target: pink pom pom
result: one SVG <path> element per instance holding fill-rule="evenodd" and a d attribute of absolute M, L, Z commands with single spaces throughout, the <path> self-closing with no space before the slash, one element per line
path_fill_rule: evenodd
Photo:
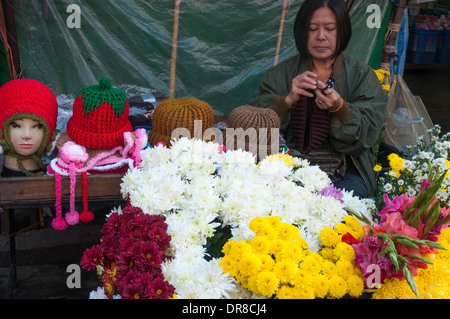
<path fill-rule="evenodd" d="M 68 224 L 70 225 L 74 225 L 78 223 L 79 221 L 79 216 L 78 212 L 74 211 L 72 211 L 65 214 L 65 218 Z"/>
<path fill-rule="evenodd" d="M 83 223 L 87 223 L 93 220 L 94 218 L 94 214 L 92 212 L 88 211 L 83 211 L 80 215 L 80 219 Z"/>
<path fill-rule="evenodd" d="M 59 217 L 57 217 L 53 219 L 52 223 L 52 227 L 56 230 L 63 230 L 67 228 L 68 226 L 66 222 L 63 218 Z"/>

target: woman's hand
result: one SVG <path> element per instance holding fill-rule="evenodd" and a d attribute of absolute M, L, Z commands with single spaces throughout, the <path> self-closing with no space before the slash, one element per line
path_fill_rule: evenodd
<path fill-rule="evenodd" d="M 318 75 L 310 71 L 305 71 L 305 72 L 295 77 L 292 81 L 292 86 L 291 91 L 287 94 L 285 98 L 285 102 L 289 105 L 293 105 L 299 101 L 301 95 L 309 97 L 313 97 L 314 95 L 311 91 L 317 89 L 317 80 Z"/>
<path fill-rule="evenodd" d="M 319 81 L 318 80 L 316 89 L 314 91 L 316 95 L 316 99 L 315 101 L 317 105 L 320 109 L 327 110 L 330 112 L 334 112 L 338 110 L 342 105 L 343 100 L 339 93 L 332 88 L 328 88 L 323 82 Z"/>

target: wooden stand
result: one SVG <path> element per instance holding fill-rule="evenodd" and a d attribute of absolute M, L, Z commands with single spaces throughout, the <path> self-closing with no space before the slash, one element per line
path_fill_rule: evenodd
<path fill-rule="evenodd" d="M 56 201 L 55 190 L 55 178 L 52 176 L 43 176 L 41 177 L 22 177 L 0 178 L 0 208 L 5 210 L 4 215 L 9 224 L 8 231 L 10 246 L 10 275 L 7 294 L 7 297 L 11 298 L 17 281 L 16 270 L 16 247 L 14 223 L 14 208 L 42 207 L 54 205 Z M 90 175 L 87 177 L 88 181 L 88 201 L 119 201 L 123 200 L 121 192 L 120 185 L 123 175 L 114 174 L 108 175 Z M 70 198 L 70 182 L 69 177 L 63 176 L 62 181 L 61 202 L 67 202 Z M 81 176 L 77 176 L 75 195 L 75 201 L 82 201 L 82 185 Z"/>

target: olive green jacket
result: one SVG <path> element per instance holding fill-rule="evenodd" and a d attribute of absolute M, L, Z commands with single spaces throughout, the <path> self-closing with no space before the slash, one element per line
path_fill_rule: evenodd
<path fill-rule="evenodd" d="M 368 65 L 345 55 L 341 55 L 336 58 L 334 69 L 334 76 L 335 80 L 334 89 L 340 94 L 344 101 L 343 107 L 335 113 L 331 113 L 330 144 L 325 148 L 349 155 L 363 178 L 368 188 L 369 197 L 374 195 L 376 185 L 374 169 L 375 162 L 373 148 L 382 128 L 388 99 L 387 95 L 383 90 L 375 73 Z M 254 106 L 272 108 L 278 113 L 281 121 L 281 130 L 284 134 L 288 145 L 292 138 L 289 130 L 290 112 L 292 107 L 286 104 L 284 99 L 291 89 L 292 79 L 303 72 L 311 69 L 311 60 L 297 55 L 272 68 L 264 77 L 261 82 L 259 96 L 249 103 Z"/>

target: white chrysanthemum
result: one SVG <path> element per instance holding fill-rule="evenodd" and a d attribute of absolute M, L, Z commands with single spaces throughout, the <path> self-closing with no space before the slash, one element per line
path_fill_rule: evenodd
<path fill-rule="evenodd" d="M 295 182 L 299 182 L 306 188 L 313 192 L 319 191 L 328 186 L 331 182 L 328 176 L 325 172 L 321 170 L 319 166 L 315 165 L 297 169 L 294 173 L 289 176 L 289 179 Z"/>
<path fill-rule="evenodd" d="M 153 167 L 162 163 L 168 163 L 171 157 L 171 153 L 170 149 L 165 147 L 161 145 L 159 145 L 153 148 L 147 148 L 141 151 L 141 162 L 140 167 Z"/>
<path fill-rule="evenodd" d="M 268 182 L 277 182 L 282 179 L 286 177 L 292 173 L 292 167 L 286 165 L 285 161 L 281 160 L 277 161 L 262 160 L 259 164 L 259 172 L 264 179 Z"/>
<path fill-rule="evenodd" d="M 344 209 L 343 205 L 337 200 L 331 197 L 322 197 L 318 203 L 320 203 L 321 209 L 320 217 L 324 224 L 328 224 L 332 227 L 342 221 L 347 214 L 347 213 Z"/>
<path fill-rule="evenodd" d="M 89 299 L 109 299 L 106 295 L 104 291 L 103 287 L 98 287 L 97 290 L 92 290 L 89 295 Z"/>
<path fill-rule="evenodd" d="M 375 201 L 372 199 L 367 198 L 361 199 L 355 196 L 353 196 L 351 192 L 343 192 L 343 196 L 342 198 L 344 207 L 347 208 L 351 209 L 365 216 L 368 220 L 372 220 L 373 218 L 373 214 L 375 213 L 376 209 Z M 363 225 L 363 222 L 361 222 L 361 225 Z"/>
<path fill-rule="evenodd" d="M 230 239 L 234 241 L 243 241 L 252 239 L 255 235 L 255 232 L 251 230 L 248 225 L 242 225 L 239 227 L 232 228 L 231 231 L 232 236 Z"/>
<path fill-rule="evenodd" d="M 220 259 L 213 259 L 208 262 L 204 261 L 200 266 L 197 272 L 199 285 L 203 287 L 204 291 L 202 298 L 215 299 L 230 298 L 230 294 L 237 291 L 236 286 L 237 283 L 235 279 L 227 274 L 225 274 L 219 264 Z"/>
<path fill-rule="evenodd" d="M 311 251 L 315 252 L 319 252 L 322 246 L 319 237 L 317 233 L 315 233 L 315 225 L 313 225 L 313 222 L 309 223 L 310 222 L 306 222 L 299 227 L 300 236 L 305 240 L 308 245 L 308 249 Z"/>

